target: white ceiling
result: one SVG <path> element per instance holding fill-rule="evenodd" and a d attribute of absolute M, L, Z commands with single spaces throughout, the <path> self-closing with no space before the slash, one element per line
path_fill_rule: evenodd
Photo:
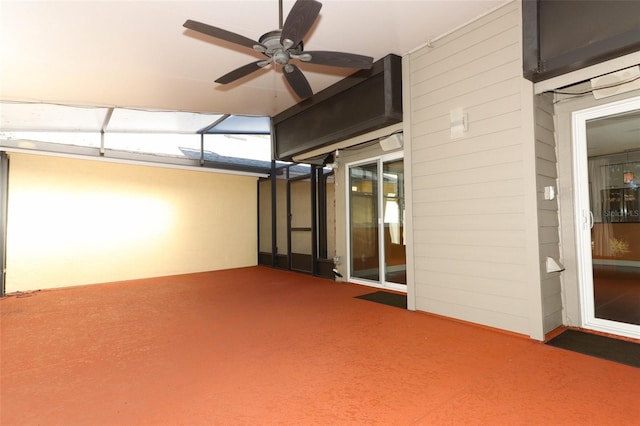
<path fill-rule="evenodd" d="M 187 18 L 226 29 L 256 40 L 263 34 L 278 28 L 278 0 L 238 1 L 33 1 L 0 0 L 0 100 L 201 112 L 258 115 L 273 115 L 299 102 L 286 85 L 281 72 L 269 67 L 224 87 L 212 81 L 238 67 L 261 58 L 258 53 L 187 30 L 182 25 Z M 423 0 L 419 1 L 321 0 L 323 5 L 318 21 L 303 41 L 307 50 L 335 50 L 372 56 L 376 61 L 392 52 L 401 56 L 501 5 L 506 0 Z M 302 63 L 301 68 L 316 93 L 354 71 Z M 285 0 L 284 7 L 285 18 L 293 4 L 292 0 Z"/>

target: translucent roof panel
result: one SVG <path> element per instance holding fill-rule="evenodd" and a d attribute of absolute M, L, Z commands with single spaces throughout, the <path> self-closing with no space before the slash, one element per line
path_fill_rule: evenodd
<path fill-rule="evenodd" d="M 204 132 L 210 134 L 253 135 L 270 135 L 270 117 L 263 117 L 170 111 L 150 111 L 124 108 L 104 107 L 80 107 L 40 103 L 0 102 L 0 131 L 9 132 L 21 131 L 44 132 L 99 132 L 103 130 L 107 133 L 155 133 L 192 134 Z"/>
<path fill-rule="evenodd" d="M 195 133 L 213 124 L 220 119 L 224 115 L 216 114 L 192 113 L 187 112 L 167 111 L 149 111 L 129 109 L 115 108 L 105 131 L 109 132 L 153 133 Z"/>
<path fill-rule="evenodd" d="M 271 159 L 271 140 L 269 136 L 263 135 L 211 135 L 205 134 L 204 139 L 204 149 L 226 157 L 240 158 L 256 160 L 266 161 L 268 166 Z"/>
<path fill-rule="evenodd" d="M 243 116 L 237 115 L 231 115 L 205 133 L 210 134 L 255 134 L 268 135 L 271 133 L 270 122 L 270 117 Z"/>
<path fill-rule="evenodd" d="M 175 111 L 150 111 L 131 108 L 105 107 L 80 107 L 51 104 L 11 102 L 0 102 L 0 146 L 15 147 L 27 147 L 31 149 L 52 152 L 77 153 L 81 155 L 96 155 L 98 147 L 104 153 L 124 158 L 151 159 L 155 156 L 163 157 L 163 162 L 173 162 L 167 158 L 174 158 L 177 164 L 183 164 L 185 160 L 201 159 L 238 170 L 260 171 L 271 170 L 271 146 L 270 117 L 237 116 L 226 114 L 198 113 Z"/>
<path fill-rule="evenodd" d="M 94 107 L 74 107 L 51 104 L 1 102 L 0 107 L 0 130 L 5 131 L 76 132 L 100 132 L 110 108 Z"/>
<path fill-rule="evenodd" d="M 100 132 L 28 132 L 24 131 L 6 132 L 0 130 L 0 142 L 15 140 L 30 141 L 47 142 L 66 145 L 88 147 L 99 148 L 101 144 Z"/>
<path fill-rule="evenodd" d="M 179 157 L 185 157 L 184 150 L 197 150 L 199 153 L 201 146 L 200 135 L 196 134 L 178 134 L 156 133 L 105 133 L 105 149 L 142 153 L 164 156 Z"/>

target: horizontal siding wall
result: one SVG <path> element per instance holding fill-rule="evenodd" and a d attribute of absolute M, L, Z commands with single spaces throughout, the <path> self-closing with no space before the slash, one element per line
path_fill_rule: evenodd
<path fill-rule="evenodd" d="M 562 325 L 562 305 L 560 272 L 546 273 L 546 258 L 550 257 L 560 261 L 558 200 L 544 200 L 544 188 L 550 186 L 557 192 L 557 161 L 555 135 L 553 116 L 553 96 L 548 93 L 535 97 L 535 110 L 536 164 L 538 204 L 538 224 L 539 228 L 540 268 L 542 292 L 542 300 L 544 332 L 547 333 Z"/>
<path fill-rule="evenodd" d="M 415 301 L 417 309 L 529 335 L 532 327 L 531 281 L 528 271 L 530 247 L 525 179 L 535 180 L 534 171 L 527 175 L 523 131 L 523 84 L 521 62 L 521 14 L 519 2 L 513 2 L 410 55 L 410 104 L 413 229 L 415 265 Z M 462 107 L 468 116 L 468 130 L 462 138 L 450 139 L 450 111 Z"/>

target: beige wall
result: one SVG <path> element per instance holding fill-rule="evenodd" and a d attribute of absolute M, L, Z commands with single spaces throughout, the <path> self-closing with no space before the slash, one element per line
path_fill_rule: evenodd
<path fill-rule="evenodd" d="M 546 93 L 535 97 L 536 170 L 537 180 L 538 210 L 539 237 L 540 243 L 540 270 L 542 290 L 544 332 L 547 333 L 562 325 L 561 272 L 546 272 L 546 258 L 550 257 L 556 261 L 560 260 L 560 247 L 558 199 L 545 200 L 544 187 L 552 187 L 556 192 L 558 186 L 557 159 L 554 120 L 553 95 Z"/>
<path fill-rule="evenodd" d="M 536 339 L 544 339 L 538 231 L 533 85 L 522 77 L 521 2 L 514 1 L 410 55 L 404 62 L 410 68 L 405 73 L 410 98 L 405 100 L 405 125 L 409 126 L 412 181 L 413 241 L 416 309 L 478 323 L 528 335 Z M 450 111 L 463 108 L 468 117 L 468 131 L 458 139 L 450 136 Z"/>
<path fill-rule="evenodd" d="M 8 213 L 6 291 L 10 292 L 114 281 L 256 265 L 256 178 L 252 177 L 54 157 L 11 153 L 10 160 Z"/>

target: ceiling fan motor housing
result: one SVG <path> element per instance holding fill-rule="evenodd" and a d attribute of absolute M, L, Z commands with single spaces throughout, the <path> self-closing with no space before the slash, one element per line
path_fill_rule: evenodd
<path fill-rule="evenodd" d="M 276 30 L 269 32 L 260 37 L 259 41 L 260 45 L 254 46 L 254 49 L 272 58 L 275 63 L 282 65 L 286 65 L 292 57 L 294 57 L 302 53 L 302 42 L 297 45 L 296 47 L 288 49 L 281 44 L 281 30 Z"/>

